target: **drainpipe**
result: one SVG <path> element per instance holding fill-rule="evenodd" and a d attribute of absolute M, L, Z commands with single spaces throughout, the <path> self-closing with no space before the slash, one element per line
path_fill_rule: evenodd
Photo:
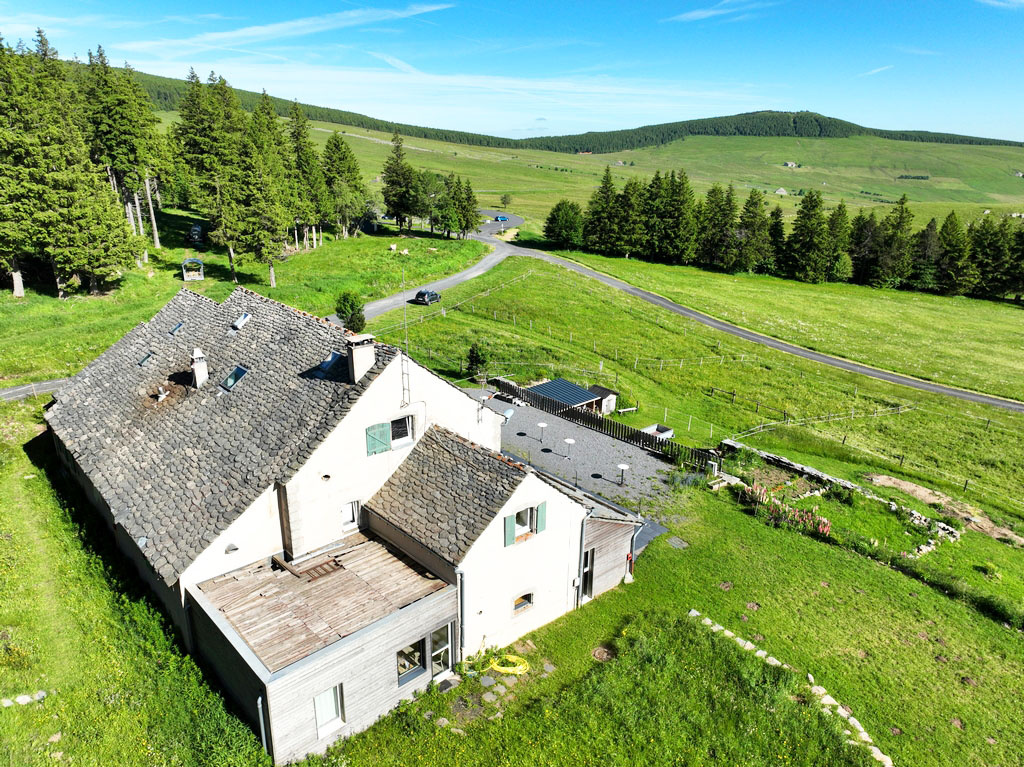
<path fill-rule="evenodd" d="M 457 582 L 458 612 L 459 658 L 460 662 L 464 657 L 464 649 L 465 645 L 464 638 L 464 621 L 465 609 L 464 586 L 464 572 L 457 567 L 455 571 Z"/>
<path fill-rule="evenodd" d="M 257 706 L 261 741 L 264 752 L 269 753 L 267 749 L 267 742 L 265 728 L 263 706 L 263 695 L 257 697 Z"/>
<path fill-rule="evenodd" d="M 624 581 L 630 584 L 633 580 L 633 570 L 636 558 L 636 546 L 635 541 L 643 525 L 636 525 L 633 533 L 631 537 L 629 558 L 627 570 Z"/>

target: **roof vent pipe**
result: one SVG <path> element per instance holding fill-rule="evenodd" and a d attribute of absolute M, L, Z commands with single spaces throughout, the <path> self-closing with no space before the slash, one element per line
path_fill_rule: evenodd
<path fill-rule="evenodd" d="M 374 364 L 375 360 L 375 347 L 374 336 L 369 334 L 353 335 L 347 339 L 348 351 L 348 370 L 350 383 L 358 383 Z"/>
<path fill-rule="evenodd" d="M 208 381 L 208 364 L 202 351 L 199 347 L 195 347 L 191 357 L 191 367 L 194 378 L 194 385 L 197 389 L 202 387 Z"/>

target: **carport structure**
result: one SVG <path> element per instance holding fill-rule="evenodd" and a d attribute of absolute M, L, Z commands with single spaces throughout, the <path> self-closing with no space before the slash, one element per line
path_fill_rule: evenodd
<path fill-rule="evenodd" d="M 538 394 L 565 405 L 567 409 L 573 407 L 582 407 L 591 410 L 598 410 L 600 400 L 600 396 L 565 379 L 559 378 L 529 387 L 528 391 Z"/>

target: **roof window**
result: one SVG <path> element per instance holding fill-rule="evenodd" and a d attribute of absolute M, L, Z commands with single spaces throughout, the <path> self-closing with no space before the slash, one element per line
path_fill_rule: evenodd
<path fill-rule="evenodd" d="M 248 371 L 247 369 L 241 366 L 236 366 L 230 375 L 228 375 L 221 384 L 221 387 L 226 391 L 230 392 Z"/>
<path fill-rule="evenodd" d="M 244 312 L 233 322 L 231 327 L 236 331 L 241 329 L 251 318 L 251 314 L 247 312 Z"/>
<path fill-rule="evenodd" d="M 137 363 L 140 368 L 146 365 L 153 356 L 153 352 L 147 352 Z"/>
<path fill-rule="evenodd" d="M 183 321 L 179 321 L 179 322 L 175 324 L 173 328 L 169 331 L 169 335 L 174 336 L 178 335 L 183 328 L 185 323 Z"/>
<path fill-rule="evenodd" d="M 327 373 L 343 356 L 339 351 L 331 351 L 329 355 L 320 363 L 319 367 L 320 371 Z"/>

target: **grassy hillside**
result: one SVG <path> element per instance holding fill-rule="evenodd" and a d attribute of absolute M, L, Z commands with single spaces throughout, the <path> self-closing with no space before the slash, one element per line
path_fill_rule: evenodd
<path fill-rule="evenodd" d="M 835 283 L 816 285 L 762 275 L 714 273 L 692 267 L 671 266 L 571 252 L 557 253 L 721 319 L 798 345 L 911 376 L 1016 399 L 1024 398 L 1024 356 L 1005 352 L 1024 347 L 1024 308 L 1011 304 L 960 297 L 948 297 Z"/>
<path fill-rule="evenodd" d="M 470 179 L 483 205 L 497 207 L 503 192 L 513 196 L 512 210 L 528 218 L 527 228 L 539 232 L 550 208 L 562 197 L 586 203 L 609 163 L 620 187 L 629 176 L 648 178 L 657 170 L 685 169 L 698 192 L 704 192 L 714 183 L 733 183 L 743 197 L 751 187 L 761 189 L 791 217 L 800 199 L 794 195 L 800 189 L 817 189 L 831 206 L 844 199 L 850 208 L 871 207 L 884 211 L 905 192 L 921 227 L 933 216 L 944 217 L 952 208 L 971 221 L 990 208 L 994 214 L 1024 211 L 1024 179 L 1013 174 L 1024 167 L 1024 148 L 1009 146 L 977 146 L 897 141 L 870 136 L 835 138 L 693 136 L 661 146 L 597 155 L 570 155 L 534 149 L 512 149 L 470 146 L 424 138 L 407 138 L 408 157 L 414 166 L 444 173 L 454 172 Z M 314 122 L 313 138 L 322 146 L 332 130 L 342 131 L 358 159 L 368 182 L 377 177 L 390 148 L 388 133 L 324 122 Z M 898 180 L 899 175 L 928 175 L 930 180 Z M 159 114 L 166 125 L 176 120 L 176 113 Z M 773 194 L 781 186 L 791 193 L 784 197 Z M 799 168 L 782 167 L 787 160 L 803 165 Z"/>

